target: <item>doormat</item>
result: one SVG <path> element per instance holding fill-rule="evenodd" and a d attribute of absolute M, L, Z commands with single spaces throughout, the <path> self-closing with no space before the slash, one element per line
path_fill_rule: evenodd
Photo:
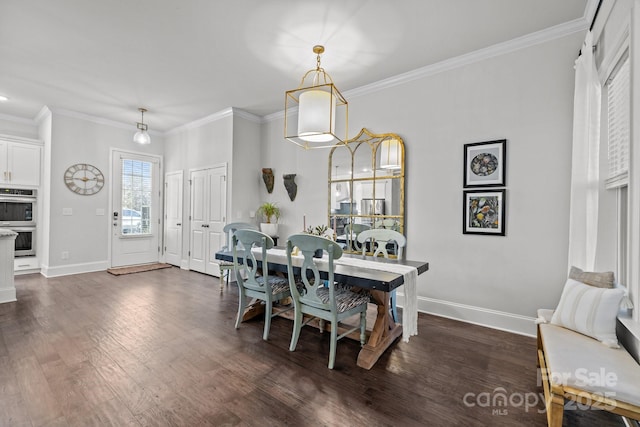
<path fill-rule="evenodd" d="M 150 264 L 130 266 L 125 267 L 113 268 L 107 269 L 107 272 L 114 275 L 122 275 L 155 270 L 173 267 L 169 264 L 159 263 L 153 263 L 155 264 Z"/>

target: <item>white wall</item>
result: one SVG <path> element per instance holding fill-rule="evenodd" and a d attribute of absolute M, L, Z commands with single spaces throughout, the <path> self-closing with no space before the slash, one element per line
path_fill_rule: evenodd
<path fill-rule="evenodd" d="M 408 237 L 407 258 L 429 260 L 431 270 L 419 277 L 418 289 L 420 310 L 534 335 L 533 318 L 538 307 L 556 307 L 567 273 L 568 223 L 568 198 L 570 180 L 574 62 L 585 34 L 579 33 L 388 88 L 349 98 L 350 136 L 355 135 L 363 126 L 375 133 L 397 132 L 406 143 L 406 232 Z M 506 237 L 462 235 L 463 144 L 507 138 L 507 191 Z M 279 201 L 284 207 L 281 236 L 302 229 L 302 215 L 307 215 L 307 224 L 327 223 L 327 150 L 303 151 L 282 138 L 282 119 L 276 118 L 263 125 L 264 158 L 278 173 L 298 173 L 298 199 L 293 203 L 285 201 L 286 193 L 282 192 L 270 196 L 262 189 L 263 198 Z"/>
<path fill-rule="evenodd" d="M 49 206 L 44 208 L 48 211 L 48 246 L 41 251 L 42 255 L 41 261 L 43 275 L 50 276 L 105 269 L 108 267 L 108 255 L 111 221 L 109 200 L 112 181 L 110 159 L 110 152 L 112 148 L 148 154 L 163 154 L 163 137 L 152 134 L 152 143 L 145 148 L 132 142 L 135 127 L 116 126 L 73 115 L 58 113 L 54 111 L 51 122 L 51 137 L 49 141 L 45 140 L 45 162 L 50 159 L 49 170 L 45 169 L 44 181 L 48 182 Z M 101 170 L 105 177 L 106 183 L 102 191 L 94 195 L 84 196 L 73 193 L 66 186 L 63 179 L 65 169 L 76 163 L 89 163 Z M 71 208 L 73 213 L 70 217 L 62 215 L 63 208 Z M 62 251 L 68 252 L 68 259 L 61 259 Z M 105 214 L 101 216 L 96 213 L 96 209 L 103 209 Z"/>
<path fill-rule="evenodd" d="M 262 180 L 261 169 L 268 166 L 262 165 L 263 160 L 260 155 L 261 150 L 260 131 L 261 122 L 259 118 L 240 113 L 236 113 L 233 119 L 233 157 L 230 166 L 230 187 L 227 223 L 236 222 L 244 222 L 257 223 L 255 218 L 250 216 L 251 212 L 255 212 L 259 205 L 259 190 Z M 282 185 L 282 176 L 276 176 L 276 185 Z"/>

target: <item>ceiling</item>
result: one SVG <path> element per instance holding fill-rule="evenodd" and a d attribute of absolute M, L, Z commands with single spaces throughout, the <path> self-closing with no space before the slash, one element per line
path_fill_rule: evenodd
<path fill-rule="evenodd" d="M 578 21 L 587 25 L 595 9 L 593 0 L 346 0 L 339 1 L 321 0 L 113 0 L 103 1 L 71 0 L 1 0 L 0 5 L 0 94 L 9 97 L 9 101 L 0 102 L 0 117 L 34 119 L 43 107 L 73 111 L 134 126 L 140 117 L 137 107 L 148 108 L 145 120 L 151 130 L 163 132 L 232 107 L 261 116 L 282 111 L 284 103 L 284 91 L 297 87 L 304 72 L 316 66 L 313 44 L 325 44 L 322 65 L 343 93 L 385 79 L 552 27 Z"/>

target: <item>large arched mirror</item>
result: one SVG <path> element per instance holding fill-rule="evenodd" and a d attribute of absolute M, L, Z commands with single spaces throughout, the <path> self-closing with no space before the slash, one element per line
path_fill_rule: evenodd
<path fill-rule="evenodd" d="M 335 230 L 338 241 L 344 248 L 346 252 L 359 253 L 363 250 L 357 240 L 357 236 L 361 231 L 372 228 L 382 228 L 395 230 L 403 234 L 405 229 L 404 206 L 404 142 L 398 135 L 390 133 L 380 134 L 373 134 L 366 129 L 362 129 L 358 136 L 332 148 L 329 157 L 328 199 L 329 203 L 328 215 L 330 227 Z"/>

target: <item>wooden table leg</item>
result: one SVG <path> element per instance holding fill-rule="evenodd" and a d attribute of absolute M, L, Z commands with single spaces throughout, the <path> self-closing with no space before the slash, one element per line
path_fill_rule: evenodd
<path fill-rule="evenodd" d="M 377 304 L 377 314 L 374 326 L 367 342 L 358 355 L 357 365 L 366 369 L 371 369 L 386 349 L 390 347 L 395 340 L 402 335 L 402 325 L 394 322 L 390 314 L 389 292 L 377 291 L 373 290 L 371 293 L 371 300 Z"/>
<path fill-rule="evenodd" d="M 261 300 L 257 299 L 258 298 L 253 298 L 251 302 L 246 306 L 242 319 L 243 322 L 251 319 L 264 313 L 265 309 L 264 305 Z"/>

